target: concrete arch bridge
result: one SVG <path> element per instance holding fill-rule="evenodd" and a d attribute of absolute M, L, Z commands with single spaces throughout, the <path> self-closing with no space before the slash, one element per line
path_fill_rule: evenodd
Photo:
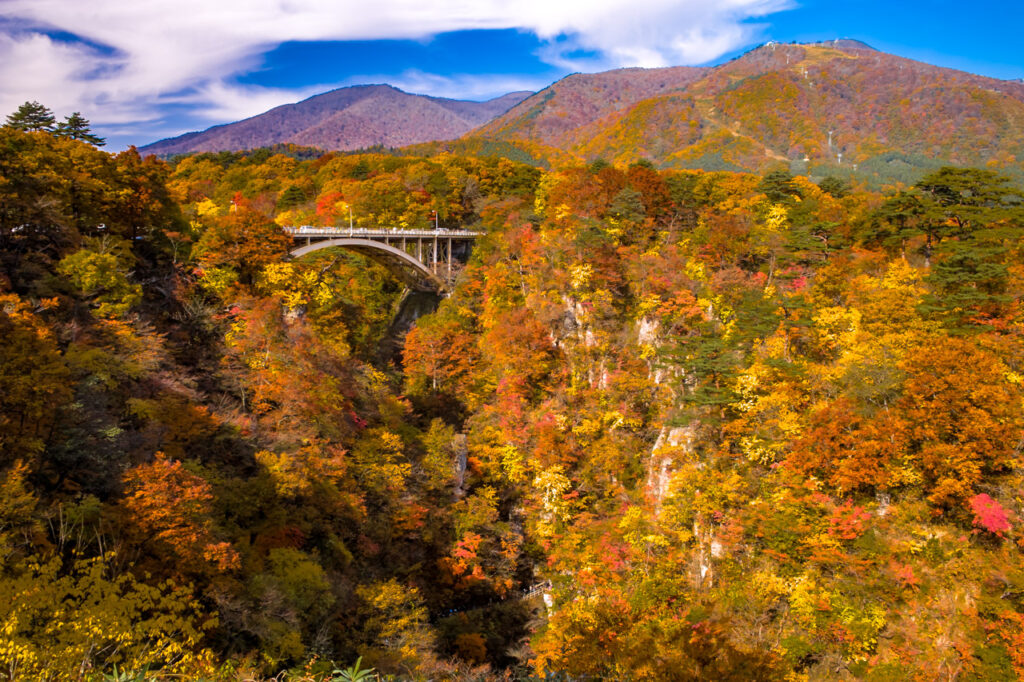
<path fill-rule="evenodd" d="M 338 247 L 359 253 L 383 265 L 414 290 L 441 293 L 450 291 L 459 272 L 468 258 L 473 241 L 481 235 L 477 232 L 449 229 L 415 230 L 300 226 L 284 228 L 295 240 L 296 246 L 290 253 L 291 258 L 298 258 L 321 249 Z"/>

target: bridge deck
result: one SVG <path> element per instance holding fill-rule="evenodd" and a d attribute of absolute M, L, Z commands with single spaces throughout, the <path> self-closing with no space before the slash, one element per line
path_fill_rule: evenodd
<path fill-rule="evenodd" d="M 388 238 L 429 239 L 439 238 L 448 239 L 476 239 L 481 233 L 465 230 L 444 228 L 433 230 L 413 230 L 397 228 L 360 228 L 338 227 L 300 226 L 296 227 L 284 227 L 285 231 L 297 239 L 351 237 L 355 238 L 376 239 Z"/>
<path fill-rule="evenodd" d="M 291 250 L 291 257 L 300 257 L 321 249 L 338 247 L 354 251 L 383 264 L 412 288 L 423 291 L 446 291 L 451 287 L 468 257 L 473 241 L 482 234 L 473 231 L 458 229 L 413 230 L 393 228 L 365 228 L 304 225 L 284 228 L 292 237 L 298 248 Z"/>

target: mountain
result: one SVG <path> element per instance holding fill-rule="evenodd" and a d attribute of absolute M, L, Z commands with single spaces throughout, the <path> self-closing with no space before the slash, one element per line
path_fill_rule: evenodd
<path fill-rule="evenodd" d="M 294 104 L 283 105 L 248 119 L 159 141 L 140 148 L 142 153 L 163 154 L 250 149 L 284 143 L 289 143 L 331 150 L 349 150 L 380 145 L 395 147 L 430 141 L 456 138 L 506 111 L 533 93 L 516 92 L 483 102 L 465 101 L 410 94 L 388 85 L 361 85 L 329 91 Z"/>
<path fill-rule="evenodd" d="M 592 130 L 605 127 L 617 119 L 617 114 L 628 111 L 640 101 L 682 89 L 700 79 L 710 69 L 694 67 L 671 67 L 658 69 L 625 68 L 594 74 L 572 74 L 522 101 L 503 115 L 473 132 L 474 136 L 538 141 L 553 147 L 570 149 L 587 141 Z"/>
<path fill-rule="evenodd" d="M 980 76 L 885 54 L 858 40 L 845 38 L 810 44 L 767 43 L 716 67 L 627 68 L 592 74 L 571 74 L 535 94 L 516 92 L 482 103 L 409 94 L 388 85 L 367 85 L 339 89 L 247 119 L 147 145 L 140 151 L 159 154 L 248 149 L 285 142 L 340 151 L 379 145 L 410 148 L 415 154 L 442 149 L 474 155 L 501 155 L 539 165 L 602 159 L 622 164 L 646 159 L 661 167 L 759 171 L 786 163 L 794 173 L 817 175 L 851 173 L 879 182 L 912 181 L 943 164 L 994 166 L 1024 178 L 1024 83 Z"/>
<path fill-rule="evenodd" d="M 628 69 L 588 75 L 572 75 L 539 92 L 473 132 L 470 137 L 513 144 L 554 147 L 581 160 L 605 159 L 625 164 L 643 158 L 665 167 L 760 170 L 774 164 L 789 163 L 795 171 L 807 172 L 815 168 L 847 169 L 895 177 L 905 168 L 920 169 L 943 163 L 997 166 L 1024 171 L 1024 84 L 942 68 L 880 52 L 859 41 L 843 39 L 805 45 L 769 43 L 713 68 Z"/>

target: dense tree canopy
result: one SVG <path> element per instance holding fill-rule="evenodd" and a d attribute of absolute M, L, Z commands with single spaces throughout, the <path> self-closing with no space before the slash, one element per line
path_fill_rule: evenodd
<path fill-rule="evenodd" d="M 499 158 L 375 155 L 201 154 L 167 163 L 129 151 L 110 156 L 72 135 L 37 134 L 9 126 L 0 130 L 0 614 L 0 671 L 12 679 L 96 679 L 117 669 L 196 679 L 323 679 L 355 662 L 396 679 L 1012 679 L 1023 674 L 1021 451 L 1024 434 L 1024 276 L 1020 190 L 987 170 L 945 169 L 885 194 L 781 171 L 759 176 L 596 164 L 543 171 Z M 426 227 L 435 213 L 442 227 L 469 226 L 482 233 L 450 296 L 412 315 L 400 283 L 379 265 L 331 248 L 291 261 L 286 225 L 348 222 L 359 226 Z M 420 316 L 408 332 L 393 320 Z"/>

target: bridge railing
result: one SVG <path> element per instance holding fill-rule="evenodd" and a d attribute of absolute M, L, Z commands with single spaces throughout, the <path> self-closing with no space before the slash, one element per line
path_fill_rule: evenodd
<path fill-rule="evenodd" d="M 285 231 L 297 237 L 336 236 L 343 236 L 373 238 L 390 237 L 423 238 L 458 238 L 469 239 L 479 237 L 480 233 L 466 230 L 441 228 L 434 230 L 413 230 L 398 228 L 356 228 L 327 226 L 327 227 L 303 225 L 283 227 Z"/>

